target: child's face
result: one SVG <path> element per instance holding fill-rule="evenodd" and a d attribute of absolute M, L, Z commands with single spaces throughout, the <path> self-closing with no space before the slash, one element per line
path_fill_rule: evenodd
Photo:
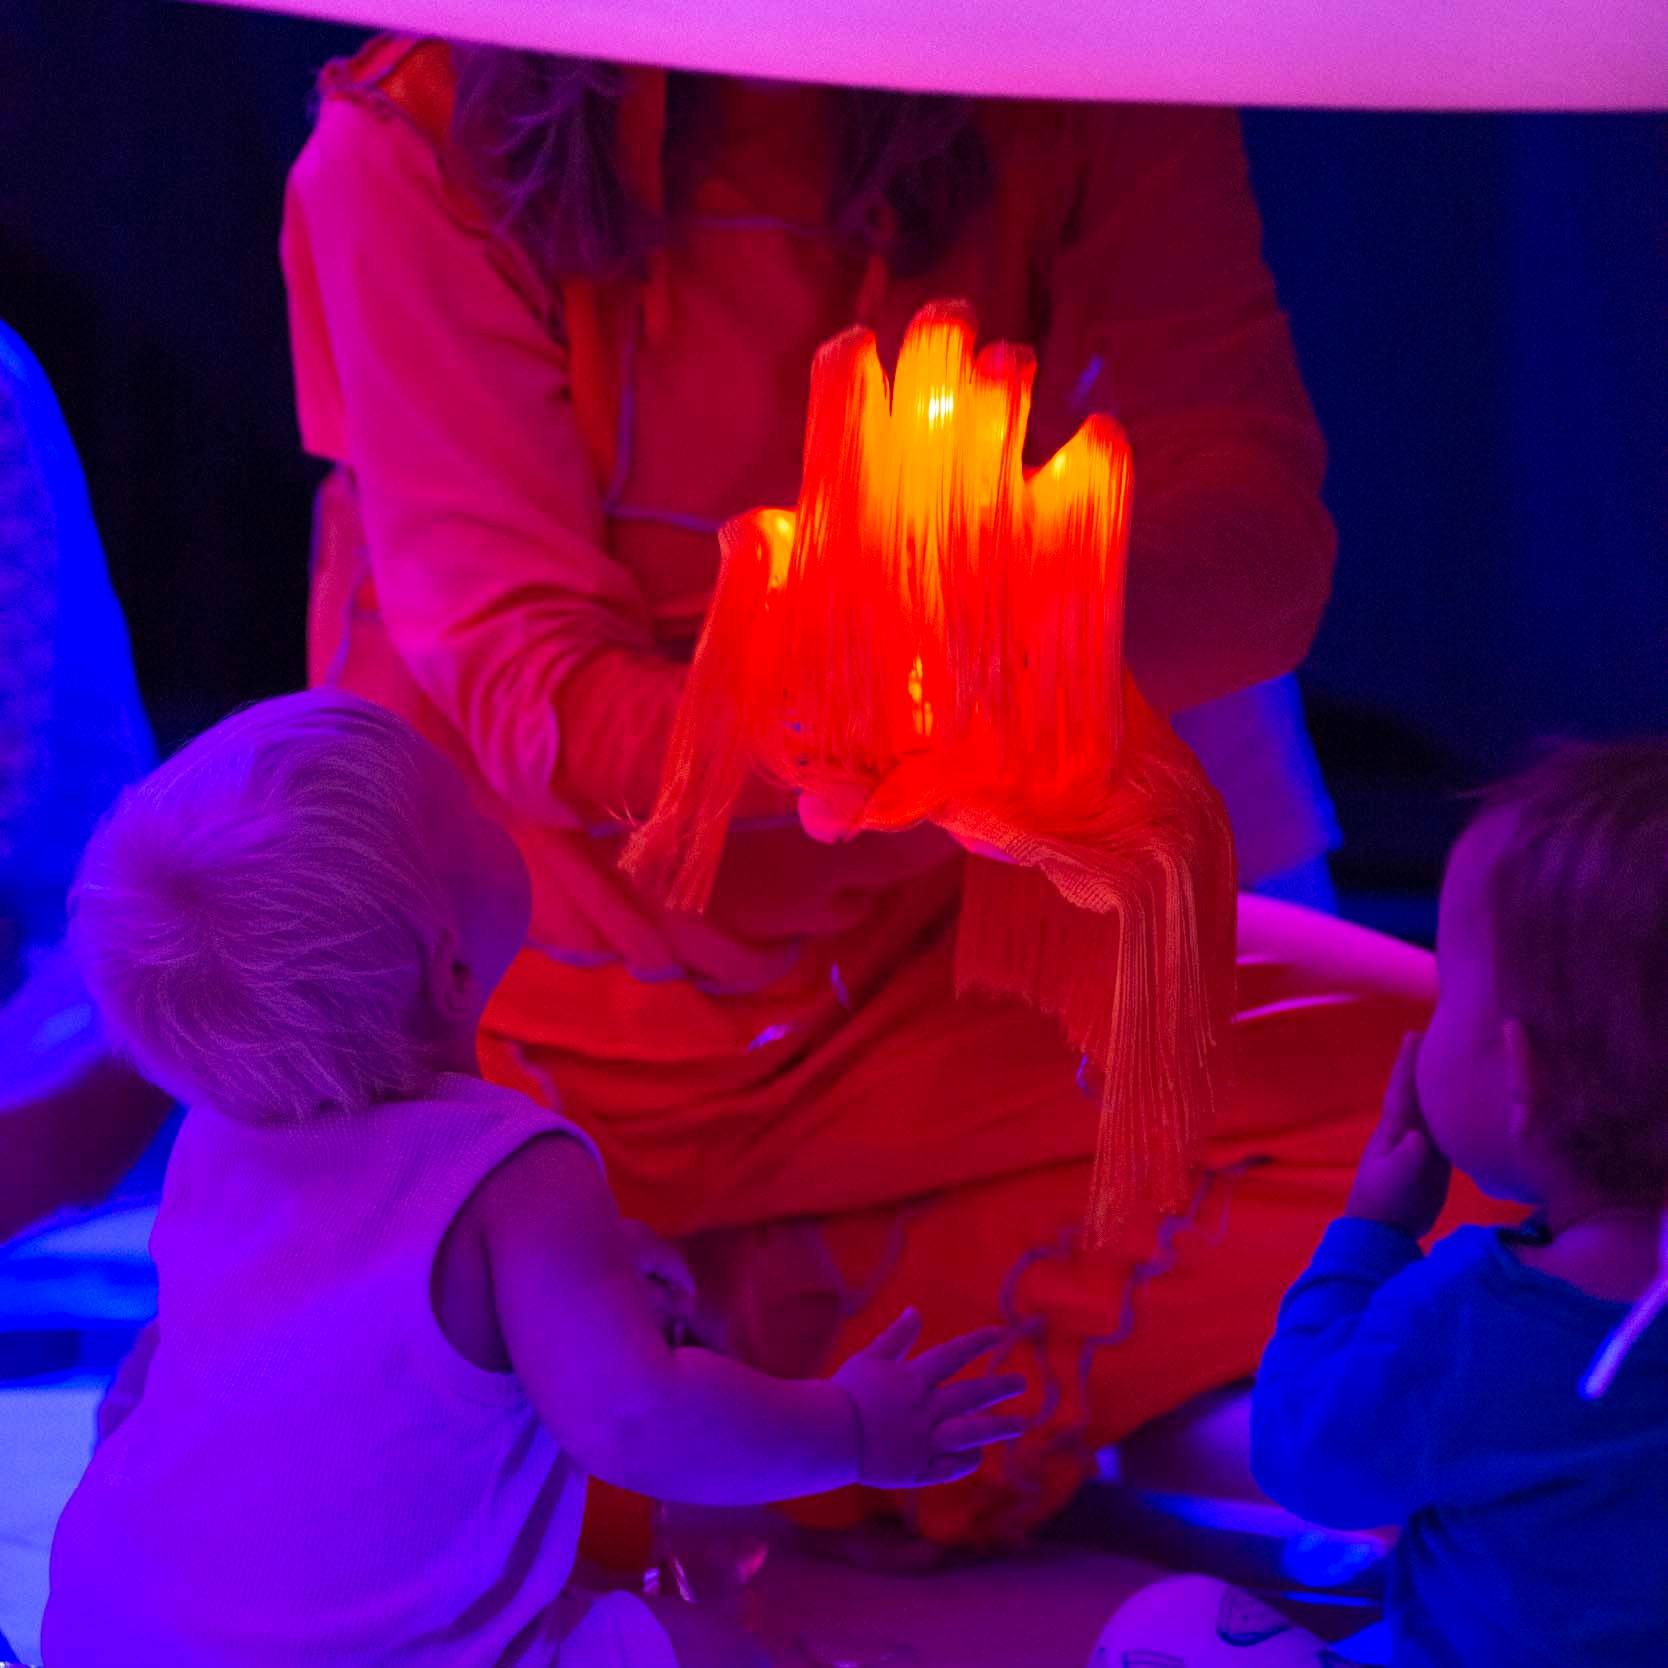
<path fill-rule="evenodd" d="M 1439 1150 L 1491 1196 L 1527 1203 L 1539 1202 L 1514 1122 L 1512 1084 L 1506 1044 L 1506 1017 L 1498 1003 L 1486 902 L 1486 879 L 1506 828 L 1501 816 L 1485 817 L 1464 834 L 1453 851 L 1441 891 L 1437 949 L 1440 995 L 1416 1062 L 1420 1106 Z"/>
<path fill-rule="evenodd" d="M 435 872 L 452 906 L 452 923 L 459 937 L 459 954 L 479 990 L 482 1005 L 500 981 L 528 935 L 532 893 L 527 868 L 514 841 L 500 826 L 474 809 L 461 779 L 447 766 L 438 771 L 428 824 Z"/>

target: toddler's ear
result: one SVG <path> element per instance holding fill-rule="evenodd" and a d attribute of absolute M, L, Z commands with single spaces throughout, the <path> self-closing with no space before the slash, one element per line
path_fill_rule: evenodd
<path fill-rule="evenodd" d="M 1515 1019 L 1506 1019 L 1502 1025 L 1502 1048 L 1505 1070 L 1508 1105 L 1513 1136 L 1521 1142 L 1534 1126 L 1540 1075 L 1532 1044 L 1522 1023 Z"/>
<path fill-rule="evenodd" d="M 423 993 L 429 1014 L 446 1024 L 465 1023 L 473 1016 L 476 1006 L 476 982 L 472 971 L 463 959 L 461 941 L 453 928 L 447 926 L 440 929 L 429 951 L 423 974 Z"/>

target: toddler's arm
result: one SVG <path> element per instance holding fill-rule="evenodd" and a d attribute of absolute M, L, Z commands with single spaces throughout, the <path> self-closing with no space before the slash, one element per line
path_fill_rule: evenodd
<path fill-rule="evenodd" d="M 1442 1423 L 1438 1387 L 1447 1383 L 1435 1300 L 1440 1282 L 1423 1263 L 1418 1240 L 1432 1230 L 1447 1198 L 1451 1169 L 1432 1139 L 1417 1096 L 1418 1033 L 1405 1037 L 1386 1092 L 1381 1120 L 1364 1150 L 1344 1219 L 1331 1225 L 1308 1271 L 1287 1294 L 1259 1375 L 1252 1406 L 1252 1466 L 1260 1486 L 1289 1509 L 1316 1522 L 1340 1529 L 1376 1527 L 1404 1520 L 1432 1497 L 1429 1486 L 1440 1470 L 1432 1455 Z"/>
<path fill-rule="evenodd" d="M 1441 1376 L 1440 1343 L 1432 1338 L 1421 1249 L 1406 1233 L 1380 1223 L 1348 1218 L 1332 1223 L 1308 1270 L 1287 1293 L 1256 1381 L 1251 1412 L 1252 1469 L 1261 1488 L 1288 1509 L 1313 1522 L 1340 1529 L 1366 1529 L 1401 1522 L 1432 1498 L 1431 1456 L 1435 1382 Z"/>
<path fill-rule="evenodd" d="M 509 1356 L 541 1418 L 584 1468 L 610 1483 L 655 1497 L 711 1505 L 761 1503 L 823 1492 L 861 1480 L 898 1486 L 949 1480 L 973 1469 L 979 1445 L 1016 1434 L 1014 1422 L 977 1413 L 1016 1392 L 1020 1382 L 990 1378 L 939 1386 L 995 1342 L 995 1335 L 980 1335 L 903 1362 L 914 1331 L 895 1328 L 831 1380 L 781 1381 L 701 1349 L 670 1349 L 647 1300 L 635 1250 L 596 1163 L 576 1141 L 554 1135 L 528 1145 L 489 1177 L 478 1196 L 499 1325 Z"/>

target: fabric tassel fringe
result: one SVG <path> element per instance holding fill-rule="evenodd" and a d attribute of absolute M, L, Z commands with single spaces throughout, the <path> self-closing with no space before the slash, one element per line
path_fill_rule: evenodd
<path fill-rule="evenodd" d="M 975 355 L 976 320 L 965 304 L 934 303 L 911 323 L 890 390 L 870 332 L 854 329 L 826 344 L 814 363 L 802 490 L 797 508 L 754 510 L 724 527 L 720 580 L 688 678 L 655 811 L 626 847 L 624 867 L 678 908 L 702 909 L 711 893 L 733 807 L 750 769 L 808 791 L 859 782 L 869 795 L 852 833 L 936 822 L 982 855 L 969 860 L 957 949 L 957 987 L 1020 998 L 1051 1015 L 1103 1078 L 1101 1135 L 1087 1219 L 1093 1240 L 1105 1240 L 1143 1189 L 1164 1210 L 1181 1205 L 1212 1103 L 1213 1064 L 1232 1008 L 1236 895 L 1232 843 L 1223 806 L 1190 753 L 1142 699 L 1123 663 L 1124 576 L 1132 489 L 1128 440 L 1111 418 L 1094 416 L 1039 470 L 1022 468 L 1034 362 L 1028 350 L 998 343 Z"/>

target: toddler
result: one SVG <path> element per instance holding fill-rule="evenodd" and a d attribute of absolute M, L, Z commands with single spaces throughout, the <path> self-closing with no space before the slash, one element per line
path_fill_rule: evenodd
<path fill-rule="evenodd" d="M 588 1473 L 656 1498 L 719 1505 L 772 1501 L 841 1487 L 930 1485 L 967 1474 L 981 1445 L 1015 1435 L 1015 1422 L 985 1411 L 1022 1387 L 1007 1377 L 950 1381 L 995 1341 L 981 1333 L 911 1355 L 921 1324 L 910 1314 L 826 1381 L 786 1382 L 664 1337 L 645 1280 L 640 1237 L 619 1218 L 589 1138 L 528 1098 L 481 1081 L 474 1062 L 476 1023 L 527 932 L 530 881 L 514 843 L 472 808 L 457 774 L 402 721 L 354 697 L 319 691 L 260 704 L 214 728 L 125 795 L 88 848 L 73 897 L 72 943 L 111 1033 L 146 1074 L 189 1105 L 151 1241 L 160 1280 L 160 1340 L 142 1400 L 96 1453 L 55 1534 L 43 1646 L 50 1668 L 467 1667 L 752 1660 L 742 1649 L 673 1645 L 641 1601 L 615 1594 L 591 1607 L 569 1589 Z"/>
<path fill-rule="evenodd" d="M 1668 1665 L 1668 1328 L 1648 1324 L 1668 1276 L 1661 1245 L 1668 1188 L 1668 741 L 1563 748 L 1491 796 L 1453 853 L 1441 893 L 1438 950 L 1441 997 L 1426 1034 L 1406 1041 L 1346 1209 L 1285 1301 L 1253 1395 L 1253 1467 L 1265 1491 L 1296 1514 L 1340 1530 L 1402 1525 L 1389 1565 L 1385 1625 L 1394 1668 L 1648 1668 Z M 1105 1664 L 1310 1664 L 1348 1661 L 1245 1596 L 1197 1576 L 1149 1589 L 1113 1618 L 1101 1647 Z M 1447 1197 L 1451 1167 L 1534 1214 L 1516 1231 L 1464 1228 L 1421 1252 Z"/>

